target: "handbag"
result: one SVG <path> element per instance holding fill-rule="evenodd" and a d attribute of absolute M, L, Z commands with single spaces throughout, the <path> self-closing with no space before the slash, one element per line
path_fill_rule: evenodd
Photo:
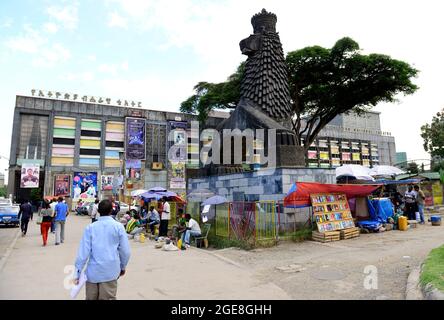
<path fill-rule="evenodd" d="M 36 220 L 36 224 L 40 224 L 39 225 L 41 224 L 43 220 L 43 216 L 39 215 Z"/>

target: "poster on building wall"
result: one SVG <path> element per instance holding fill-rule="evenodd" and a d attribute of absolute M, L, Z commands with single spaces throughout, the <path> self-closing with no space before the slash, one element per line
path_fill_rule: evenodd
<path fill-rule="evenodd" d="M 179 121 L 169 121 L 169 141 L 170 147 L 168 151 L 168 156 L 170 161 L 188 161 L 188 151 L 187 122 Z"/>
<path fill-rule="evenodd" d="M 142 173 L 141 172 L 142 164 L 141 160 L 126 160 L 125 166 L 126 170 L 126 178 L 133 180 L 141 180 Z"/>
<path fill-rule="evenodd" d="M 185 172 L 185 162 L 170 162 L 171 171 L 170 184 L 170 188 L 173 189 L 185 189 L 186 187 Z"/>
<path fill-rule="evenodd" d="M 84 199 L 90 199 L 88 200 L 94 199 L 98 196 L 97 191 L 97 172 L 74 172 L 73 183 L 73 200 Z"/>
<path fill-rule="evenodd" d="M 63 174 L 59 174 L 54 176 L 54 196 L 58 197 L 60 196 L 65 197 L 70 195 L 70 189 L 71 185 L 70 180 L 70 175 Z"/>
<path fill-rule="evenodd" d="M 125 142 L 125 152 L 127 160 L 145 160 L 146 156 L 145 135 L 145 120 L 137 118 L 126 118 L 125 123 L 125 133 L 126 137 Z"/>
<path fill-rule="evenodd" d="M 20 187 L 23 188 L 38 188 L 39 186 L 39 182 L 40 168 L 39 164 L 28 163 L 24 163 L 22 164 L 21 173 Z"/>
<path fill-rule="evenodd" d="M 113 188 L 113 175 L 102 175 L 101 178 L 101 190 L 104 191 L 111 191 Z"/>

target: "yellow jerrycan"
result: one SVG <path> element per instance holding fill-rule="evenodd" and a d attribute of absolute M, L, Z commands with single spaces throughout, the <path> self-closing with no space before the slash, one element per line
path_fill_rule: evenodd
<path fill-rule="evenodd" d="M 145 235 L 146 234 L 142 233 L 140 235 L 140 243 L 144 243 L 145 241 Z"/>
<path fill-rule="evenodd" d="M 398 218 L 398 226 L 400 231 L 406 231 L 408 229 L 408 225 L 407 218 L 403 216 L 402 216 Z"/>

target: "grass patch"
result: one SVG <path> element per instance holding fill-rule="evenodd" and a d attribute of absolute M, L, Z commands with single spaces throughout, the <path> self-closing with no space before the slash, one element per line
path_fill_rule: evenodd
<path fill-rule="evenodd" d="M 304 228 L 294 232 L 291 236 L 291 240 L 295 242 L 301 242 L 306 240 L 310 240 L 312 236 L 312 229 L 310 228 Z"/>
<path fill-rule="evenodd" d="M 214 235 L 208 235 L 208 240 L 209 246 L 213 247 L 217 249 L 222 249 L 227 248 L 234 247 L 246 250 L 250 250 L 254 248 L 254 245 L 248 242 L 223 237 L 219 237 Z"/>
<path fill-rule="evenodd" d="M 432 250 L 425 261 L 420 278 L 420 283 L 424 286 L 430 283 L 436 288 L 444 292 L 444 245 L 439 247 Z"/>

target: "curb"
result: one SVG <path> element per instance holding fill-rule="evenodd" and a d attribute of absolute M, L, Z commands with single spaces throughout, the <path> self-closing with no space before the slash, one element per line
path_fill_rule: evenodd
<path fill-rule="evenodd" d="M 424 298 L 423 293 L 421 290 L 419 282 L 420 275 L 421 271 L 421 267 L 419 266 L 413 269 L 410 273 L 407 280 L 406 291 L 406 300 L 423 300 Z"/>
<path fill-rule="evenodd" d="M 429 283 L 424 287 L 420 288 L 422 289 L 422 293 L 424 296 L 426 300 L 444 300 L 444 292 L 441 291 L 436 288 L 431 284 Z"/>
<path fill-rule="evenodd" d="M 205 252 L 206 254 L 211 255 L 227 263 L 235 266 L 241 269 L 245 269 L 243 268 L 245 267 L 228 258 L 222 256 L 216 253 L 211 252 L 203 249 L 196 248 L 193 250 L 200 250 L 201 252 Z"/>
<path fill-rule="evenodd" d="M 12 252 L 13 248 L 15 245 L 18 239 L 21 232 L 19 227 L 14 238 L 10 245 L 7 249 L 5 254 L 2 257 L 0 261 L 0 272 L 2 271 L 9 257 Z"/>

